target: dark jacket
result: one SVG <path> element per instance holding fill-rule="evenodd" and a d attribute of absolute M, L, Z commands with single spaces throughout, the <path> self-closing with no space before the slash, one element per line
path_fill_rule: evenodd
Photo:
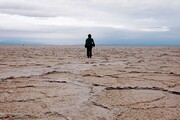
<path fill-rule="evenodd" d="M 86 49 L 88 47 L 95 47 L 95 44 L 93 39 L 91 38 L 87 38 L 86 41 L 85 45 Z"/>

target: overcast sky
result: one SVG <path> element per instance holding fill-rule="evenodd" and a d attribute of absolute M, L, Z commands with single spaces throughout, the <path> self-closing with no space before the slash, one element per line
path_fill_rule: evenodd
<path fill-rule="evenodd" d="M 91 33 L 94 39 L 97 44 L 116 45 L 180 45 L 180 0 L 0 0 L 0 42 L 5 41 L 21 41 L 42 43 L 45 44 L 64 45 L 84 44 L 87 34 Z"/>

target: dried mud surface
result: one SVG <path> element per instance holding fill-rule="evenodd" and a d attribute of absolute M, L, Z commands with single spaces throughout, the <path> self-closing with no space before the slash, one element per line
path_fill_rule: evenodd
<path fill-rule="evenodd" d="M 0 119 L 3 120 L 180 120 L 180 47 L 97 47 L 93 49 L 93 58 L 91 59 L 86 58 L 85 48 L 78 46 L 0 46 Z"/>

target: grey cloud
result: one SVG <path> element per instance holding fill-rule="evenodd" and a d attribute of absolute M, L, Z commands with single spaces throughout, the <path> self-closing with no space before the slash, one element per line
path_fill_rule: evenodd
<path fill-rule="evenodd" d="M 151 33 L 135 32 L 120 30 L 110 28 L 106 28 L 102 27 L 94 28 L 89 29 L 81 27 L 75 27 L 77 28 L 71 27 L 68 28 L 64 27 L 66 28 L 62 28 L 50 29 L 52 30 L 47 29 L 41 32 L 21 31 L 17 31 L 15 30 L 10 32 L 8 29 L 8 31 L 4 31 L 0 30 L 0 40 L 9 40 L 7 39 L 14 40 L 22 40 L 41 43 L 48 44 L 61 44 L 59 45 L 66 44 L 84 44 L 84 41 L 89 33 L 91 33 L 97 45 L 103 44 L 106 45 L 129 45 L 143 45 L 154 44 L 158 42 L 158 44 L 169 44 L 180 45 L 180 39 L 179 41 L 180 36 L 175 32 L 179 31 L 180 33 L 180 28 L 176 28 L 176 30 L 174 30 L 164 33 Z"/>
<path fill-rule="evenodd" d="M 92 33 L 95 38 L 100 45 L 103 41 L 116 43 L 120 40 L 120 42 L 125 42 L 121 40 L 126 40 L 130 43 L 139 41 L 141 42 L 146 39 L 152 41 L 149 39 L 173 39 L 177 41 L 180 37 L 180 36 L 175 34 L 180 32 L 178 25 L 180 20 L 180 1 L 178 0 L 135 0 L 30 0 L 32 1 L 24 0 L 0 0 L 0 20 L 3 25 L 1 23 L 0 34 L 0 39 L 8 39 L 8 37 L 20 39 L 35 40 L 39 39 L 41 42 L 50 43 L 51 39 L 55 43 L 61 44 L 66 43 L 66 44 L 74 42 L 78 44 L 82 43 L 88 33 Z M 62 17 L 66 18 L 64 24 L 63 26 L 63 21 L 57 17 Z M 68 26 L 68 19 L 75 19 L 70 21 Z M 64 42 L 65 39 L 68 42 Z M 42 22 L 43 24 L 38 24 Z M 47 23 L 51 22 L 52 24 Z"/>
<path fill-rule="evenodd" d="M 89 7 L 88 6 L 88 2 L 83 2 L 80 0 L 73 2 L 75 1 L 55 0 L 52 1 L 48 0 L 30 0 L 32 1 L 24 0 L 20 0 L 22 1 L 16 0 L 12 1 L 8 0 L 6 1 L 0 1 L 0 12 L 3 13 L 13 14 L 17 14 L 25 16 L 44 17 L 48 17 L 67 16 L 91 16 L 91 13 L 99 13 L 93 9 L 93 6 Z"/>

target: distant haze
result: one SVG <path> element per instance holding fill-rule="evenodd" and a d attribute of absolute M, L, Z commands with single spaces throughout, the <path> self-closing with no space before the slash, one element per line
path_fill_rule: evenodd
<path fill-rule="evenodd" d="M 94 39 L 97 45 L 180 45 L 180 0 L 0 0 L 0 44 L 25 44 L 60 45 L 83 45 L 88 34 L 90 33 Z"/>

